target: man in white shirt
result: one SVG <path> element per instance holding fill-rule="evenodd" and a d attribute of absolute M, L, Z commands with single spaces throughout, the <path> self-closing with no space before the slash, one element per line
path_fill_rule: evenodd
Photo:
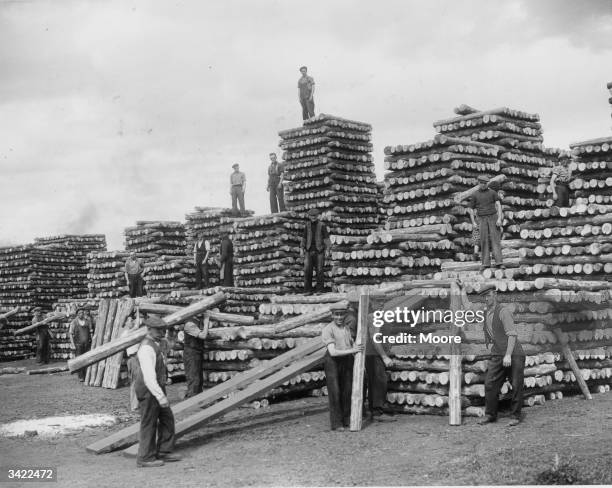
<path fill-rule="evenodd" d="M 166 373 L 166 367 L 160 343 L 165 334 L 167 326 L 164 321 L 156 317 L 149 317 L 144 322 L 148 333 L 140 344 L 137 355 L 140 370 L 136 376 L 134 386 L 139 402 L 141 417 L 137 463 L 137 467 L 155 467 L 162 466 L 167 462 L 179 461 L 181 457 L 173 453 L 175 441 L 175 420 L 165 391 Z"/>

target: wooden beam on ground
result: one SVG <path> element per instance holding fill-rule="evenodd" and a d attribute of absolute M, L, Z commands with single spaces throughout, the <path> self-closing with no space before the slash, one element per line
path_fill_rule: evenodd
<path fill-rule="evenodd" d="M 246 388 L 224 400 L 217 403 L 201 411 L 178 422 L 175 426 L 175 435 L 177 438 L 199 428 L 206 423 L 222 416 L 232 410 L 261 396 L 271 389 L 282 384 L 293 377 L 312 368 L 323 361 L 325 353 L 325 346 L 320 340 L 321 349 L 309 355 L 265 378 L 251 384 Z M 135 444 L 124 451 L 124 455 L 129 456 L 135 455 L 138 449 L 138 444 Z"/>
<path fill-rule="evenodd" d="M 362 427 L 363 393 L 363 386 L 365 367 L 365 348 L 364 351 L 356 353 L 354 359 L 352 388 L 350 420 L 350 431 L 360 431 Z M 357 331 L 356 334 L 356 345 L 361 345 L 365 346 L 367 342 L 368 326 L 369 298 L 368 290 L 366 288 L 363 294 L 361 294 L 359 302 Z"/>
<path fill-rule="evenodd" d="M 295 361 L 326 347 L 319 338 L 315 338 L 271 360 L 263 362 L 250 370 L 237 374 L 230 379 L 211 388 L 199 394 L 189 398 L 173 406 L 172 410 L 175 416 L 191 409 L 211 404 L 232 392 L 248 386 L 258 380 L 276 372 Z M 112 451 L 126 447 L 138 441 L 139 424 L 134 424 L 88 446 L 87 451 L 98 454 Z"/>
<path fill-rule="evenodd" d="M 461 402 L 462 366 L 461 345 L 451 342 L 449 366 L 449 425 L 461 425 L 461 413 L 462 409 Z M 460 290 L 457 284 L 452 284 L 450 290 L 450 309 L 455 312 L 461 309 Z M 459 332 L 458 327 L 453 324 L 450 334 L 455 336 Z"/>
<path fill-rule="evenodd" d="M 60 366 L 56 367 L 52 367 L 30 370 L 28 370 L 27 373 L 28 375 L 45 374 L 50 374 L 68 371 L 68 366 Z"/>
<path fill-rule="evenodd" d="M 592 396 L 577 364 L 573 353 L 568 344 L 567 339 L 560 328 L 555 328 L 554 331 L 561 345 L 564 356 L 569 365 L 584 396 L 588 400 L 592 400 Z"/>

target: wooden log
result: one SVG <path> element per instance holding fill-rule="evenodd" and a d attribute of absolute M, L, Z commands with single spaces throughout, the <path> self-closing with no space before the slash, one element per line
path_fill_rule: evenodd
<path fill-rule="evenodd" d="M 215 404 L 176 423 L 175 430 L 175 435 L 177 438 L 190 432 L 198 428 L 204 424 L 222 416 L 239 406 L 261 397 L 265 393 L 273 388 L 282 384 L 294 376 L 310 369 L 322 362 L 325 354 L 324 346 L 321 342 L 322 349 L 294 362 L 288 366 L 258 381 L 254 382 L 239 392 L 222 401 Z M 124 451 L 124 455 L 128 456 L 132 456 L 136 454 L 138 450 L 138 445 L 136 444 Z"/>
<path fill-rule="evenodd" d="M 107 317 L 111 302 L 109 299 L 100 300 L 94 333 L 92 340 L 92 348 L 89 352 L 97 348 L 102 344 L 102 340 Z M 89 364 L 91 367 L 87 368 L 85 382 L 83 382 L 88 386 L 95 378 L 97 370 L 97 362 Z M 71 372 L 75 372 L 70 367 L 70 362 L 69 360 L 68 365 Z"/>
<path fill-rule="evenodd" d="M 451 345 L 451 355 L 449 363 L 449 394 L 448 398 L 449 410 L 449 425 L 461 425 L 461 395 L 462 373 L 462 358 L 460 345 L 453 342 Z M 460 295 L 460 291 L 457 283 L 452 283 L 450 289 L 450 309 L 454 311 L 461 311 Z M 453 325 L 451 329 L 451 334 L 458 334 L 459 331 L 457 326 Z"/>
<path fill-rule="evenodd" d="M 192 409 L 211 404 L 232 392 L 248 386 L 296 361 L 325 348 L 319 337 L 310 341 L 269 361 L 263 362 L 253 369 L 237 374 L 230 379 L 199 394 L 189 398 L 173 406 L 172 410 L 175 416 Z M 87 451 L 99 454 L 116 450 L 130 445 L 138 441 L 139 424 L 137 423 L 123 429 L 86 447 Z"/>
<path fill-rule="evenodd" d="M 28 375 L 45 374 L 51 374 L 61 372 L 68 371 L 68 367 L 66 366 L 60 366 L 56 367 L 52 367 L 30 370 L 28 370 L 27 373 Z"/>
<path fill-rule="evenodd" d="M 479 186 L 475 186 L 475 187 L 455 195 L 454 200 L 457 204 L 458 203 L 470 197 L 479 190 Z M 491 184 L 498 185 L 502 184 L 505 181 L 506 177 L 503 173 L 490 179 L 488 186 L 490 187 Z"/>
<path fill-rule="evenodd" d="M 362 352 L 358 352 L 354 357 L 350 420 L 350 431 L 361 431 L 362 423 L 363 393 L 363 388 L 365 369 L 365 348 Z M 369 296 L 367 288 L 360 296 L 358 314 L 358 320 L 355 344 L 365 346 L 367 342 L 368 328 Z"/>
<path fill-rule="evenodd" d="M 55 313 L 44 319 L 31 325 L 22 328 L 17 330 L 13 331 L 13 336 L 24 334 L 34 330 L 43 325 L 63 319 L 69 316 L 69 313 Z"/>
<path fill-rule="evenodd" d="M 555 328 L 554 332 L 558 339 L 561 344 L 562 349 L 564 356 L 566 360 L 569 364 L 575 376 L 579 386 L 583 394 L 587 400 L 592 400 L 592 397 L 587 385 L 579 369 L 573 354 L 565 336 L 560 328 Z"/>
<path fill-rule="evenodd" d="M 277 333 L 285 332 L 310 323 L 323 321 L 331 318 L 331 313 L 329 307 L 332 304 L 327 304 L 322 306 L 320 310 L 304 314 L 289 318 L 274 325 L 274 332 Z"/>
<path fill-rule="evenodd" d="M 0 314 L 0 320 L 7 319 L 16 314 L 20 311 L 20 307 L 16 307 L 16 308 L 10 310 L 2 314 Z"/>
<path fill-rule="evenodd" d="M 111 300 L 104 330 L 104 334 L 102 338 L 101 345 L 109 343 L 112 335 L 113 329 L 115 325 L 115 319 L 121 304 L 120 300 Z M 97 363 L 96 373 L 89 384 L 100 388 L 102 381 L 106 365 L 106 357 Z"/>

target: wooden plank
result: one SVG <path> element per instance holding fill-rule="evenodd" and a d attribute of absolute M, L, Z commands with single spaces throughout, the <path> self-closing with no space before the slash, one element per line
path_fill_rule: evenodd
<path fill-rule="evenodd" d="M 123 350 L 110 357 L 106 361 L 106 366 L 102 383 L 102 386 L 106 388 L 116 388 L 116 384 L 119 376 L 119 371 L 124 352 Z M 121 301 L 116 315 L 111 338 L 111 341 L 117 340 L 124 328 L 127 319 L 133 310 L 133 299 L 129 298 Z"/>
<path fill-rule="evenodd" d="M 120 301 L 117 299 L 112 299 L 110 303 L 109 309 L 104 330 L 104 334 L 101 341 L 101 345 L 109 343 L 111 338 Z M 101 386 L 104 373 L 106 366 L 107 359 L 102 359 L 98 364 L 95 377 L 93 380 L 93 386 L 99 387 Z"/>
<path fill-rule="evenodd" d="M 90 353 L 101 345 L 101 341 L 104 333 L 104 329 L 106 322 L 106 320 L 110 305 L 110 299 L 102 299 L 100 301 L 94 333 L 92 340 L 91 350 L 86 354 Z M 92 377 L 95 378 L 97 367 L 97 362 L 95 363 L 89 363 L 91 366 L 87 368 L 86 376 L 84 384 L 89 385 L 92 380 Z M 69 370 L 72 372 L 77 371 L 71 367 L 71 362 L 85 355 L 82 355 L 68 361 Z"/>
<path fill-rule="evenodd" d="M 461 425 L 461 413 L 462 409 L 461 400 L 462 368 L 461 346 L 452 342 L 450 349 L 449 372 L 449 393 L 448 397 L 449 415 L 449 425 Z M 450 290 L 450 309 L 455 312 L 461 309 L 460 291 L 457 284 L 452 284 Z M 449 334 L 456 335 L 459 331 L 457 326 L 454 323 Z"/>
<path fill-rule="evenodd" d="M 569 365 L 584 396 L 588 400 L 592 400 L 592 396 L 577 364 L 572 351 L 568 344 L 567 339 L 560 328 L 555 328 L 554 331 L 560 343 L 565 358 Z"/>
<path fill-rule="evenodd" d="M 230 379 L 203 392 L 187 399 L 171 407 L 175 416 L 191 409 L 210 404 L 216 401 L 232 392 L 245 387 L 260 379 L 272 374 L 291 363 L 308 355 L 325 348 L 320 338 L 317 337 L 271 360 L 263 362 L 250 370 L 238 374 Z M 138 441 L 139 424 L 134 424 L 88 446 L 87 451 L 99 454 L 116 450 Z"/>
<path fill-rule="evenodd" d="M 364 351 L 356 353 L 354 359 L 351 402 L 350 425 L 350 431 L 360 431 L 362 427 L 363 393 L 363 387 L 365 367 L 365 348 Z M 356 345 L 362 345 L 365 347 L 367 341 L 368 327 L 369 295 L 367 287 L 360 297 L 358 313 L 358 320 L 356 336 Z"/>
<path fill-rule="evenodd" d="M 40 321 L 33 324 L 17 330 L 13 331 L 13 335 L 19 335 L 27 333 L 36 329 L 41 326 L 57 320 L 65 318 L 70 315 L 66 313 L 56 313 Z"/>
<path fill-rule="evenodd" d="M 222 416 L 232 410 L 261 396 L 273 388 L 282 384 L 293 377 L 312 368 L 323 361 L 325 353 L 324 345 L 321 342 L 321 349 L 309 355 L 265 378 L 251 384 L 243 390 L 230 397 L 176 423 L 175 428 L 175 435 L 177 438 L 190 432 L 198 428 L 204 424 Z M 137 443 L 124 451 L 124 455 L 130 456 L 134 456 L 139 448 Z"/>

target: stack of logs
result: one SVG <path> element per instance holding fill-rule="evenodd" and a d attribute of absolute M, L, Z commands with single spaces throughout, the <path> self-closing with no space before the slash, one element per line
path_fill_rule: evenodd
<path fill-rule="evenodd" d="M 235 285 L 239 287 L 265 287 L 269 286 L 280 287 L 286 290 L 303 287 L 303 269 L 300 257 L 300 243 L 302 235 L 300 228 L 303 224 L 290 211 L 284 213 L 238 219 L 234 222 L 234 233 L 232 237 L 234 249 L 234 269 Z"/>
<path fill-rule="evenodd" d="M 612 110 L 612 82 L 608 82 L 610 83 L 607 83 L 607 87 L 609 91 L 610 95 L 609 99 L 608 100 Z M 611 112 L 611 116 L 612 118 L 612 114 Z"/>
<path fill-rule="evenodd" d="M 612 136 L 581 142 L 570 145 L 574 158 L 572 166 L 573 174 L 570 186 L 575 198 L 585 198 L 589 203 L 606 204 L 612 204 Z"/>
<path fill-rule="evenodd" d="M 51 339 L 50 343 L 52 360 L 67 360 L 73 358 L 75 351 L 72 347 L 69 332 L 70 323 L 75 318 L 77 308 L 83 308 L 87 317 L 88 315 L 95 326 L 98 309 L 98 301 L 93 299 L 77 300 L 63 299 L 54 304 L 53 308 L 53 312 L 57 314 L 57 319 L 49 323 L 49 329 L 51 333 Z M 65 314 L 63 317 L 59 314 Z"/>
<path fill-rule="evenodd" d="M 125 229 L 126 242 L 125 247 L 127 252 L 154 254 L 156 258 L 145 263 L 145 271 L 144 278 L 147 294 L 158 295 L 178 289 L 186 289 L 193 286 L 194 278 L 194 271 L 190 259 L 185 257 L 185 250 L 186 246 L 184 225 L 180 222 L 166 221 L 139 221 L 135 227 Z"/>
<path fill-rule="evenodd" d="M 186 221 L 185 225 L 186 237 L 186 255 L 188 259 L 193 260 L 193 251 L 196 241 L 200 238 L 209 241 L 211 247 L 209 263 L 209 282 L 210 286 L 216 286 L 220 284 L 220 273 L 219 262 L 221 233 L 224 231 L 230 232 L 234 220 L 231 209 L 206 207 L 196 207 L 194 211 L 185 216 Z"/>
<path fill-rule="evenodd" d="M 88 276 L 88 297 L 93 298 L 113 298 L 122 296 L 128 292 L 128 288 L 125 276 L 125 261 L 128 257 L 130 253 L 125 251 L 108 251 L 104 252 L 93 252 L 88 254 L 87 258 Z"/>

